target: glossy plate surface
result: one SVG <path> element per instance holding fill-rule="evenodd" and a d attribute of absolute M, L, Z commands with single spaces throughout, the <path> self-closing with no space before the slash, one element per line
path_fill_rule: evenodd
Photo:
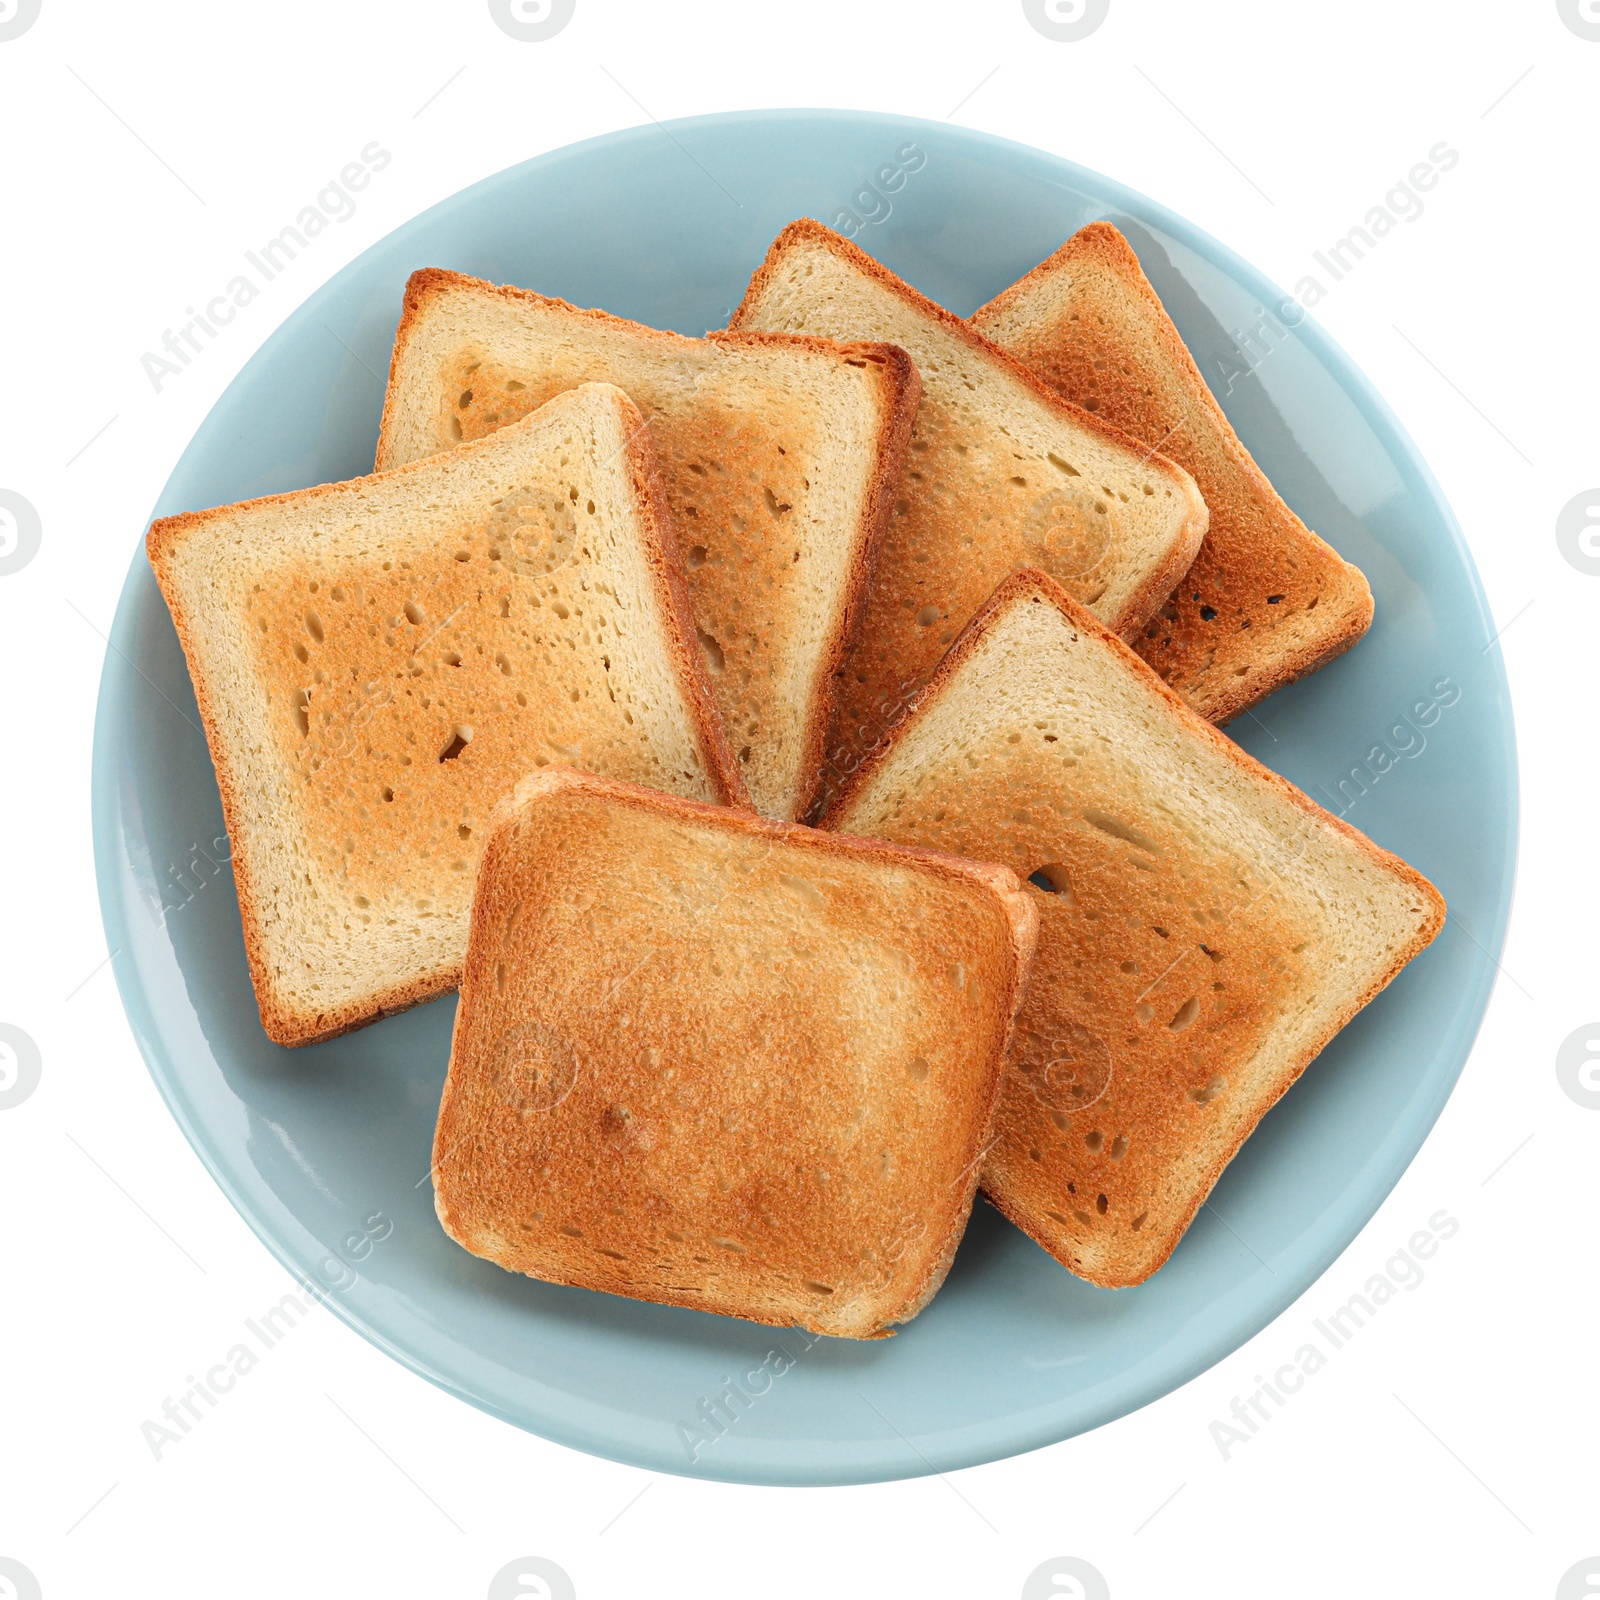
<path fill-rule="evenodd" d="M 438 1228 L 425 1175 L 455 1002 L 446 1000 L 322 1046 L 289 1052 L 261 1033 L 247 974 L 217 791 L 180 648 L 141 549 L 134 547 L 101 687 L 94 760 L 95 848 L 109 946 L 131 1025 L 171 1111 L 233 1203 L 290 1271 L 333 1286 L 331 1307 L 379 1347 L 469 1402 L 554 1440 L 653 1469 L 765 1483 L 824 1484 L 901 1477 L 973 1464 L 1056 1441 L 1124 1414 L 1201 1372 L 1261 1328 L 1323 1272 L 1372 1214 L 1424 1140 L 1462 1067 L 1487 1002 L 1508 911 L 1515 853 L 1516 761 L 1508 696 L 1484 596 L 1450 511 L 1417 452 L 1364 378 L 1309 319 L 1292 321 L 1250 372 L 1232 333 L 1298 308 L 1215 241 L 1142 197 L 1052 156 L 952 127 L 856 113 L 773 112 L 715 117 L 629 131 L 528 161 L 447 200 L 379 242 L 308 301 L 256 354 L 199 429 L 159 499 L 158 516 L 369 471 L 402 285 L 416 266 L 446 266 L 692 334 L 723 325 L 774 233 L 801 214 L 857 229 L 858 243 L 937 300 L 966 315 L 1093 218 L 1122 227 L 1215 389 L 1237 374 L 1223 403 L 1244 441 L 1297 513 L 1370 576 L 1378 620 L 1357 650 L 1234 725 L 1241 744 L 1434 879 L 1452 908 L 1444 933 L 1319 1059 L 1246 1145 L 1168 1266 L 1141 1289 L 1103 1292 L 1074 1279 L 980 1202 L 947 1285 L 926 1313 L 891 1341 L 826 1341 L 516 1278 L 460 1250 Z M 794 1362 L 722 1436 L 690 1453 L 701 1402 L 783 1345 Z M 1360 798 L 1340 801 L 1339 780 L 1368 762 Z M 379 1211 L 394 1228 L 370 1247 L 359 1239 Z"/>

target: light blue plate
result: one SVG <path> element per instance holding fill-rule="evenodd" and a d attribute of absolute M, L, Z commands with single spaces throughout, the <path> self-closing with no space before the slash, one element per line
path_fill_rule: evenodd
<path fill-rule="evenodd" d="M 1278 331 L 1223 402 L 1249 449 L 1299 514 L 1370 576 L 1378 620 L 1355 652 L 1270 701 L 1233 730 L 1250 751 L 1326 802 L 1353 766 L 1371 761 L 1349 819 L 1438 883 L 1452 911 L 1439 940 L 1339 1037 L 1248 1143 L 1168 1266 L 1141 1289 L 1104 1292 L 1073 1278 L 981 1203 L 945 1289 L 917 1321 L 889 1342 L 812 1341 L 725 1319 L 526 1281 L 467 1255 L 439 1230 L 425 1178 L 454 1005 L 448 999 L 316 1048 L 282 1051 L 260 1032 L 244 957 L 217 792 L 180 648 L 140 548 L 134 550 L 100 690 L 93 775 L 96 859 L 109 944 L 131 1025 L 173 1114 L 228 1196 L 268 1247 L 297 1275 L 340 1287 L 329 1302 L 355 1329 L 427 1378 L 492 1413 L 563 1443 L 653 1469 L 765 1484 L 829 1484 L 912 1476 L 1008 1456 L 1107 1422 L 1171 1390 L 1237 1348 L 1314 1282 L 1371 1216 L 1422 1143 L 1463 1065 L 1488 999 L 1508 912 L 1515 856 L 1516 764 L 1507 686 L 1475 569 L 1437 485 L 1381 399 L 1313 322 Z M 854 113 L 770 112 L 699 119 L 621 133 L 526 162 L 439 205 L 374 246 L 307 302 L 248 364 L 201 427 L 160 497 L 158 516 L 352 476 L 370 469 L 403 282 L 414 267 L 447 266 L 693 334 L 723 325 L 774 233 L 801 214 L 857 229 L 860 244 L 936 299 L 966 315 L 1093 218 L 1122 227 L 1209 379 L 1253 363 L 1232 336 L 1287 305 L 1283 294 L 1212 239 L 1140 196 L 1052 156 L 949 126 Z M 700 1405 L 781 1344 L 795 1362 L 691 1460 L 685 1426 L 713 1434 Z"/>

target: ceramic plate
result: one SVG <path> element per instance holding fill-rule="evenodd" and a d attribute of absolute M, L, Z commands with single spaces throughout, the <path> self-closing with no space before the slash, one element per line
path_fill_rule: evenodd
<path fill-rule="evenodd" d="M 966 315 L 1092 219 L 1123 229 L 1242 438 L 1294 510 L 1369 576 L 1378 606 L 1373 631 L 1353 652 L 1234 725 L 1243 746 L 1425 872 L 1449 899 L 1451 920 L 1437 941 L 1325 1051 L 1249 1142 L 1168 1265 L 1144 1286 L 1111 1293 L 1076 1280 L 980 1202 L 947 1284 L 926 1313 L 892 1340 L 862 1344 L 793 1334 L 514 1277 L 462 1251 L 438 1227 L 426 1175 L 455 1001 L 444 1000 L 330 1043 L 287 1052 L 263 1035 L 250 989 L 216 786 L 181 652 L 136 535 L 99 696 L 93 783 L 97 866 L 109 943 L 127 1013 L 162 1095 L 214 1177 L 266 1245 L 359 1332 L 425 1377 L 489 1412 L 562 1443 L 657 1470 L 760 1483 L 826 1484 L 902 1477 L 970 1465 L 1054 1442 L 1135 1409 L 1206 1369 L 1263 1327 L 1322 1273 L 1368 1220 L 1422 1143 L 1462 1067 L 1487 1002 L 1509 906 L 1515 846 L 1515 755 L 1507 688 L 1482 589 L 1450 511 L 1411 442 L 1350 360 L 1280 291 L 1202 232 L 1135 193 L 1050 155 L 957 128 L 857 113 L 775 112 L 714 117 L 628 131 L 533 159 L 448 199 L 376 244 L 306 302 L 251 360 L 196 433 L 154 509 L 157 516 L 358 475 L 370 469 L 402 286 L 414 267 L 443 265 L 694 335 L 723 325 L 776 231 L 802 214 L 827 220 L 940 303 Z M 702 1403 L 781 1345 L 792 1362 L 710 1443 Z"/>

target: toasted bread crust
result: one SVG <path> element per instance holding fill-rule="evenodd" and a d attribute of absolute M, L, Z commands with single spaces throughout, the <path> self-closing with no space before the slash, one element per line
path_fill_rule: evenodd
<path fill-rule="evenodd" d="M 469 1181 L 464 1198 L 447 1199 L 446 1165 L 467 1137 L 458 1124 L 471 1113 L 462 1103 L 468 1069 L 462 1059 L 472 1007 L 490 1004 L 503 954 L 490 911 L 498 877 L 508 871 L 514 829 L 529 803 L 567 791 L 594 797 L 670 821 L 700 821 L 729 833 L 803 847 L 822 856 L 913 868 L 947 882 L 980 887 L 1004 915 L 1012 957 L 1006 989 L 995 996 L 994 1012 L 1002 1021 L 1003 1044 L 987 1063 L 975 1093 L 985 1110 L 958 1151 L 943 1153 L 962 1162 L 956 1194 L 935 1196 L 936 1209 L 946 1214 L 942 1233 L 923 1253 L 919 1272 L 873 1325 L 844 1324 L 822 1315 L 798 1324 L 827 1335 L 870 1339 L 884 1337 L 890 1324 L 908 1321 L 930 1301 L 948 1270 L 975 1196 L 1000 1082 L 1001 1063 L 1024 993 L 1038 927 L 1037 911 L 1013 874 L 1004 868 L 919 849 L 822 833 L 800 825 L 680 799 L 655 790 L 554 766 L 529 776 L 496 805 L 476 882 L 468 953 L 452 1042 L 451 1063 L 436 1128 L 432 1167 L 437 1209 L 447 1232 L 468 1248 L 474 1229 L 495 1219 L 468 1213 L 490 1209 Z M 796 1326 L 794 1317 L 765 1314 L 758 1305 L 726 1299 L 694 1302 L 698 1308 L 775 1326 Z M 579 1287 L 617 1289 L 578 1272 L 539 1270 L 538 1277 Z M 634 1280 L 626 1290 L 631 1297 L 666 1304 L 692 1303 Z"/>
<path fill-rule="evenodd" d="M 686 602 L 670 521 L 666 516 L 642 419 L 626 395 L 616 394 L 625 428 L 631 478 L 646 509 L 647 561 L 666 618 L 669 653 L 690 698 L 708 774 L 727 805 L 748 809 L 750 803 L 737 764 L 732 761 L 700 658 L 684 634 Z M 243 835 L 242 775 L 235 771 L 228 743 L 219 736 L 224 720 L 198 656 L 185 596 L 172 571 L 175 555 L 186 538 L 209 527 L 217 518 L 243 509 L 260 510 L 349 496 L 378 477 L 390 479 L 427 472 L 429 462 L 422 460 L 388 472 L 159 519 L 147 530 L 146 551 L 185 655 L 217 779 L 227 832 L 237 842 Z M 264 1031 L 278 1044 L 292 1047 L 324 1041 L 449 993 L 459 983 L 459 965 L 443 966 L 349 1002 L 310 1013 L 285 1002 L 274 982 L 257 891 L 243 853 L 236 847 L 232 858 L 247 959 Z M 461 446 L 463 453 L 493 448 L 492 438 Z"/>
<path fill-rule="evenodd" d="M 813 218 L 801 218 L 787 225 L 773 242 L 729 322 L 730 331 L 736 331 L 762 297 L 777 272 L 783 254 L 793 243 L 817 243 L 871 278 L 910 307 L 927 316 L 1033 394 L 1041 404 L 1067 422 L 1099 436 L 1107 444 L 1133 452 L 1171 480 L 1184 495 L 1190 508 L 1181 534 L 1162 563 L 1153 568 L 1108 626 L 1126 637 L 1134 637 L 1189 568 L 1201 546 L 1207 524 L 1207 509 L 1188 472 L 1176 463 L 1061 395 L 1007 350 L 987 339 L 976 327 L 925 296 L 850 241 Z"/>
<path fill-rule="evenodd" d="M 822 782 L 821 771 L 834 709 L 835 676 L 859 625 L 866 585 L 901 476 L 921 392 L 914 362 L 897 346 L 869 341 L 839 342 L 807 335 L 716 331 L 698 340 L 514 286 L 499 285 L 444 269 L 423 268 L 409 278 L 393 350 L 376 459 L 380 471 L 398 457 L 405 369 L 410 345 L 426 323 L 434 300 L 462 292 L 499 301 L 506 306 L 562 314 L 637 346 L 641 343 L 686 356 L 702 355 L 707 344 L 729 351 L 803 352 L 831 362 L 843 362 L 872 373 L 879 396 L 878 428 L 870 447 L 873 464 L 871 481 L 849 542 L 848 577 L 833 617 L 828 618 L 800 733 L 796 769 L 801 776 L 792 815 L 805 817 Z M 690 615 L 694 615 L 694 593 L 689 589 Z"/>
<path fill-rule="evenodd" d="M 1304 525 L 1276 491 L 1231 426 L 1123 234 L 1109 222 L 1094 222 L 1079 230 L 1053 254 L 975 313 L 972 324 L 999 337 L 1008 317 L 1024 317 L 1027 300 L 1088 261 L 1112 276 L 1143 310 L 1144 332 L 1158 345 L 1165 370 L 1105 362 L 1089 373 L 1090 345 L 1058 321 L 1033 320 L 1007 340 L 1043 380 L 1066 398 L 1095 396 L 1135 436 L 1164 443 L 1198 482 L 1211 512 L 1210 527 L 1188 577 L 1198 598 L 1177 605 L 1178 616 L 1168 628 L 1152 620 L 1150 637 L 1126 634 L 1140 654 L 1208 720 L 1223 725 L 1287 684 L 1308 675 L 1352 647 L 1370 627 L 1374 603 L 1364 575 Z M 1297 642 L 1283 640 L 1261 625 L 1273 614 L 1256 611 L 1249 639 L 1234 636 L 1215 656 L 1219 664 L 1250 666 L 1247 675 L 1194 673 L 1192 657 L 1219 644 L 1217 629 L 1195 609 L 1204 601 L 1223 609 L 1241 586 L 1278 593 L 1285 620 L 1307 604 L 1320 602 L 1318 626 Z M 1222 460 L 1216 463 L 1173 415 L 1187 406 L 1196 409 L 1215 434 Z"/>
<path fill-rule="evenodd" d="M 1126 1287 L 1143 1281 L 1164 1264 L 1229 1163 L 1263 1116 L 1328 1042 L 1436 936 L 1445 921 L 1445 904 L 1437 890 L 1421 873 L 1321 807 L 1284 778 L 1261 765 L 1199 715 L 1140 658 L 1045 573 L 1026 568 L 1008 577 L 952 646 L 932 678 L 914 698 L 905 717 L 847 783 L 819 825 L 826 829 L 848 829 L 853 808 L 914 724 L 919 712 L 957 685 L 964 665 L 978 651 L 990 629 L 1014 607 L 1038 602 L 1054 607 L 1073 627 L 1107 644 L 1185 731 L 1275 795 L 1346 841 L 1376 866 L 1414 891 L 1428 908 L 1428 916 L 1382 970 L 1375 972 L 1360 992 L 1306 1048 L 1284 1059 L 1264 1093 L 1252 1098 L 1253 1112 L 1232 1142 L 1221 1149 L 1187 1197 L 1186 1206 L 1163 1235 L 1151 1236 L 1137 1270 L 1121 1272 L 1096 1269 L 1075 1258 L 1059 1238 L 1040 1226 L 998 1186 L 984 1183 L 990 1202 L 1071 1270 L 1102 1287 Z"/>

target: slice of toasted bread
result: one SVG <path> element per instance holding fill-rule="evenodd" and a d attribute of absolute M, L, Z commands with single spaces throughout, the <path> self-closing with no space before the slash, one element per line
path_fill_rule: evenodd
<path fill-rule="evenodd" d="M 1232 429 L 1122 233 L 1100 221 L 1078 231 L 1056 253 L 973 315 L 973 326 L 1026 364 L 1053 389 L 1176 460 L 1194 476 L 1211 514 L 1205 542 L 1183 582 L 1134 643 L 1140 655 L 1196 710 L 1212 722 L 1225 723 L 1280 687 L 1307 675 L 1352 646 L 1370 626 L 1374 603 L 1364 575 L 1306 527 L 1273 488 Z"/>
<path fill-rule="evenodd" d="M 568 394 L 494 438 L 395 472 L 165 519 L 150 528 L 147 551 L 185 649 L 221 790 L 252 976 L 265 1030 L 283 1045 L 323 1039 L 454 988 L 465 950 L 473 871 L 493 804 L 533 767 L 555 762 L 581 765 L 705 799 L 747 803 L 699 658 L 647 431 L 622 391 L 598 384 Z"/>
<path fill-rule="evenodd" d="M 1445 914 L 1441 897 L 1418 873 L 1312 803 L 1193 713 L 1148 667 L 1042 573 L 1010 577 L 949 654 L 883 752 L 860 771 L 824 822 L 827 827 L 1003 862 L 1030 879 L 1042 922 L 1037 957 L 1007 1070 L 983 1184 L 996 1205 L 1071 1270 L 1104 1287 L 1137 1284 L 1162 1265 L 1245 1137 L 1330 1038 L 1436 935 Z"/>
<path fill-rule="evenodd" d="M 1059 397 L 1016 361 L 824 225 L 803 219 L 781 232 L 754 278 L 730 326 L 892 341 L 909 351 L 922 375 L 923 393 L 900 496 L 884 533 L 859 638 L 841 676 L 838 735 L 831 743 L 824 787 L 831 792 L 894 722 L 950 644 L 1007 573 L 1025 564 L 1048 569 L 1114 631 L 1136 634 L 1189 567 L 1206 528 L 1206 508 L 1188 473 Z"/>
<path fill-rule="evenodd" d="M 377 459 L 379 471 L 481 437 L 583 381 L 612 381 L 628 391 L 650 428 L 683 551 L 693 612 L 717 700 L 754 803 L 765 814 L 793 820 L 811 804 L 831 719 L 834 677 L 854 625 L 876 542 L 899 479 L 920 391 L 914 366 L 904 352 L 889 346 L 752 334 L 690 339 L 525 291 L 429 268 L 410 278 L 396 341 Z"/>
<path fill-rule="evenodd" d="M 448 1234 L 474 1253 L 538 1278 L 843 1337 L 870 1338 L 918 1313 L 942 1282 L 969 1213 L 990 1130 L 1001 1063 L 1038 928 L 1032 903 L 1010 871 L 700 805 L 577 773 L 554 770 L 527 778 L 498 812 L 484 853 L 434 1154 L 435 1207 Z"/>

